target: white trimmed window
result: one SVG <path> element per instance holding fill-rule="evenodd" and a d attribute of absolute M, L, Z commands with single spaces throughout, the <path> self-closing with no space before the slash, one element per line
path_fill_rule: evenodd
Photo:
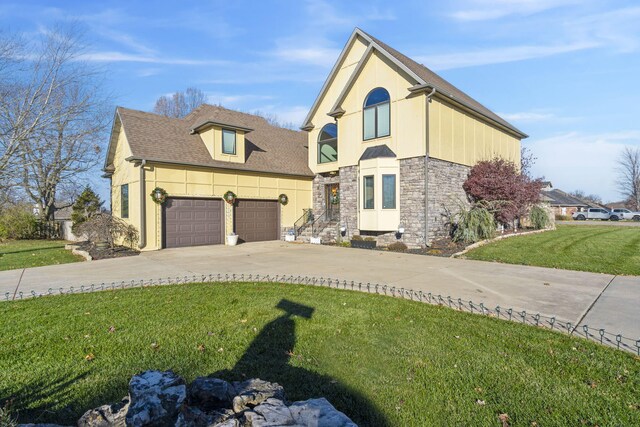
<path fill-rule="evenodd" d="M 363 139 L 366 140 L 389 136 L 390 134 L 390 97 L 388 91 L 383 88 L 375 88 L 367 96 L 364 103 L 363 116 Z"/>
<path fill-rule="evenodd" d="M 222 131 L 222 152 L 225 154 L 236 155 L 236 133 L 234 130 L 224 129 Z"/>

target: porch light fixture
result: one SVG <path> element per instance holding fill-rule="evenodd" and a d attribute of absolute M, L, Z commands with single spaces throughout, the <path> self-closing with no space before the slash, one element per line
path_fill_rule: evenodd
<path fill-rule="evenodd" d="M 161 190 L 158 188 L 157 187 L 154 193 L 156 198 L 157 199 L 161 199 L 163 195 Z"/>
<path fill-rule="evenodd" d="M 398 231 L 397 229 L 398 234 L 402 234 L 401 235 L 405 233 L 405 229 L 403 225 L 401 223 L 398 227 Z"/>
<path fill-rule="evenodd" d="M 346 226 L 342 225 L 340 228 L 340 232 L 342 237 L 344 237 L 346 234 L 346 230 L 347 230 Z"/>

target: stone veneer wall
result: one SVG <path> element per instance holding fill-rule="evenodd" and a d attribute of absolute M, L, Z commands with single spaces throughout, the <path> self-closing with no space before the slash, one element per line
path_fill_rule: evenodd
<path fill-rule="evenodd" d="M 470 171 L 470 167 L 433 158 L 428 158 L 428 215 L 429 237 L 430 241 L 440 238 L 448 236 L 450 231 L 449 220 L 449 214 L 455 214 L 461 205 L 466 206 L 470 206 L 466 193 L 462 187 Z"/>
<path fill-rule="evenodd" d="M 425 243 L 425 176 L 428 176 L 428 212 L 429 240 L 445 237 L 449 234 L 448 213 L 455 213 L 461 205 L 470 205 L 462 186 L 468 175 L 470 167 L 432 158 L 426 160 L 425 156 L 399 160 L 400 192 L 398 196 L 400 205 L 400 220 L 406 231 L 401 237 L 395 231 L 381 234 L 358 229 L 357 213 L 358 209 L 358 166 L 341 167 L 338 175 L 332 176 L 316 175 L 313 182 L 313 211 L 322 212 L 325 207 L 325 184 L 340 183 L 340 223 L 347 227 L 347 232 L 343 239 L 348 240 L 355 234 L 371 235 L 375 237 L 379 245 L 386 245 L 399 241 L 404 242 L 410 248 L 422 247 Z"/>
<path fill-rule="evenodd" d="M 425 175 L 426 165 L 425 161 L 426 157 L 422 156 L 413 158 L 405 159 L 400 160 L 400 192 L 399 196 L 400 206 L 400 216 L 401 224 L 405 227 L 405 232 L 401 240 L 411 248 L 419 247 L 423 247 L 425 243 Z"/>
<path fill-rule="evenodd" d="M 343 239 L 348 240 L 352 236 L 359 233 L 357 220 L 358 200 L 358 175 L 357 166 L 349 166 L 340 168 L 339 176 L 340 180 L 340 219 L 341 225 L 347 228 L 346 234 Z"/>

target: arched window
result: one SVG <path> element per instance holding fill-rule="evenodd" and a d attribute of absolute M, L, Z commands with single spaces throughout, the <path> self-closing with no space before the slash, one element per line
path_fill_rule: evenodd
<path fill-rule="evenodd" d="M 364 103 L 363 118 L 363 139 L 367 140 L 391 135 L 390 134 L 390 97 L 388 92 L 383 88 L 376 88 L 371 91 L 366 98 Z"/>
<path fill-rule="evenodd" d="M 338 160 L 337 143 L 337 124 L 331 123 L 326 125 L 321 129 L 318 141 L 318 163 L 325 163 L 334 162 Z"/>

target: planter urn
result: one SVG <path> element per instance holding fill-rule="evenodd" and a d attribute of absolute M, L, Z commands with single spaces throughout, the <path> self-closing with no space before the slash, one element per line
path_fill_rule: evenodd
<path fill-rule="evenodd" d="M 238 242 L 238 235 L 237 235 L 233 234 L 235 235 L 227 235 L 227 245 L 230 246 L 236 246 Z"/>

